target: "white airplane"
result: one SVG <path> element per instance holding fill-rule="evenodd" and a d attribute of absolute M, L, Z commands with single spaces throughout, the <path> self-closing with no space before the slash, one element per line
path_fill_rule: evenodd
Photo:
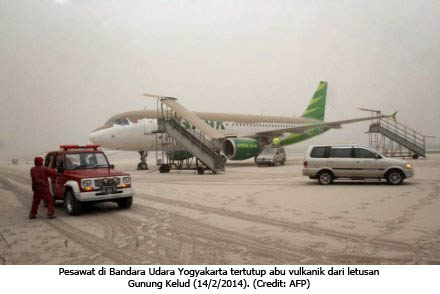
<path fill-rule="evenodd" d="M 327 88 L 327 82 L 321 81 L 304 113 L 299 117 L 290 117 L 255 115 L 200 112 L 193 112 L 197 117 L 204 121 L 222 135 L 222 153 L 230 160 L 244 160 L 258 155 L 266 145 L 272 144 L 284 146 L 294 144 L 321 134 L 333 128 L 341 128 L 341 125 L 351 123 L 368 120 L 377 119 L 378 117 L 365 117 L 353 119 L 329 122 L 324 122 Z M 121 113 L 113 116 L 102 126 L 97 128 L 90 133 L 89 138 L 92 143 L 101 145 L 102 147 L 115 150 L 136 151 L 140 153 L 141 161 L 138 165 L 138 169 L 149 169 L 145 161 L 149 151 L 157 151 L 162 150 L 162 146 L 156 146 L 157 117 L 158 113 L 156 110 L 142 110 Z M 188 128 L 192 127 L 191 122 L 183 121 L 183 125 Z M 390 115 L 381 115 L 380 117 L 390 117 Z"/>

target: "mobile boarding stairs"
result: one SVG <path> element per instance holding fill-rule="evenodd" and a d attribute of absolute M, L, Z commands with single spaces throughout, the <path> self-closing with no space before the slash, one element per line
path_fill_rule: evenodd
<path fill-rule="evenodd" d="M 401 123 L 397 122 L 394 117 L 387 117 L 385 118 L 379 118 L 372 123 L 369 127 L 369 141 L 370 147 L 382 152 L 385 156 L 394 157 L 411 157 L 416 160 L 420 156 L 426 157 L 426 138 L 431 137 L 422 134 Z M 375 112 L 380 114 L 380 110 Z"/>
<path fill-rule="evenodd" d="M 218 145 L 220 141 L 216 140 L 223 136 L 196 115 L 179 104 L 176 98 L 145 94 L 147 96 L 157 97 L 157 115 L 158 129 L 156 132 L 156 146 L 162 145 L 161 159 L 155 158 L 161 165 L 160 172 L 169 172 L 173 165 L 178 169 L 195 169 L 188 164 L 188 168 L 183 168 L 182 161 L 178 164 L 176 164 L 170 155 L 176 152 L 186 151 L 196 158 L 196 169 L 199 174 L 203 174 L 206 169 L 216 174 L 225 170 L 225 158 L 220 155 Z"/>

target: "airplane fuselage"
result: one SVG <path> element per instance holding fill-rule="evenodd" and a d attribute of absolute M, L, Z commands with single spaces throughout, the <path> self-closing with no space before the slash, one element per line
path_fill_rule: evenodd
<path fill-rule="evenodd" d="M 93 131 L 89 137 L 91 142 L 110 149 L 132 151 L 154 151 L 161 150 L 160 139 L 161 134 L 154 134 L 157 129 L 157 112 L 152 110 L 145 110 L 122 113 L 112 117 L 105 125 Z M 241 137 L 250 134 L 264 131 L 289 128 L 305 124 L 313 120 L 302 118 L 236 114 L 209 113 L 194 113 L 209 125 L 225 135 Z M 289 145 L 320 134 L 326 130 L 320 128 L 306 131 L 298 134 L 292 133 L 288 133 L 279 137 L 281 145 Z M 193 127 L 188 123 L 182 120 L 182 125 L 188 128 Z M 270 143 L 269 137 L 265 143 Z M 265 138 L 258 138 L 264 141 Z"/>

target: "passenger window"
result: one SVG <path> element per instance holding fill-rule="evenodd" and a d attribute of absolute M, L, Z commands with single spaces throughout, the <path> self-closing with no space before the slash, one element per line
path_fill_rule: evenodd
<path fill-rule="evenodd" d="M 54 156 L 52 155 L 53 154 L 49 155 L 46 157 L 44 166 L 47 167 L 52 167 L 53 159 Z"/>
<path fill-rule="evenodd" d="M 62 169 L 63 165 L 63 156 L 62 154 L 58 154 L 56 158 L 56 166 L 57 168 L 61 167 Z"/>
<path fill-rule="evenodd" d="M 374 153 L 369 150 L 362 148 L 355 148 L 354 150 L 355 158 L 375 158 L 375 153 Z"/>
<path fill-rule="evenodd" d="M 325 146 L 320 146 L 322 147 L 314 147 L 311 152 L 311 155 L 309 155 L 313 158 L 327 158 L 329 153 L 328 151 L 329 147 Z"/>
<path fill-rule="evenodd" d="M 351 158 L 352 156 L 352 148 L 331 148 L 330 155 L 330 157 L 335 158 Z"/>

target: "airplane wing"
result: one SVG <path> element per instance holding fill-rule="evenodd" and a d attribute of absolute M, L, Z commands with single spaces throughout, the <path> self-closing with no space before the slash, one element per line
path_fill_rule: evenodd
<path fill-rule="evenodd" d="M 337 129 L 342 127 L 343 124 L 347 124 L 357 122 L 376 119 L 381 118 L 391 117 L 395 117 L 396 113 L 390 115 L 371 116 L 367 117 L 353 119 L 336 121 L 332 122 L 312 123 L 312 124 L 289 128 L 279 129 L 255 133 L 255 135 L 264 136 L 276 136 L 281 135 L 285 133 L 289 133 L 296 132 L 300 133 L 310 129 L 317 128 L 333 128 Z"/>

